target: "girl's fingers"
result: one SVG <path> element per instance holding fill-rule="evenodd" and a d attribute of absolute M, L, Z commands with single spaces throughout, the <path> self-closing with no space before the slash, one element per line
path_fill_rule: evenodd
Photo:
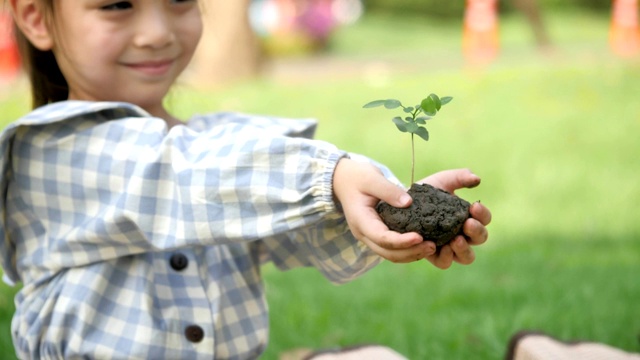
<path fill-rule="evenodd" d="M 437 267 L 444 270 L 449 268 L 454 261 L 464 265 L 469 265 L 475 261 L 475 253 L 467 241 L 464 236 L 459 235 L 448 244 L 442 247 L 439 252 L 427 256 L 426 259 Z"/>
<path fill-rule="evenodd" d="M 384 223 L 380 222 L 382 226 L 377 232 L 375 228 L 378 226 L 373 226 L 368 228 L 362 232 L 362 237 L 369 239 L 379 247 L 388 250 L 400 250 L 409 248 L 422 243 L 423 239 L 419 234 L 412 232 L 401 234 L 397 232 L 389 230 Z"/>
<path fill-rule="evenodd" d="M 361 240 L 377 254 L 385 259 L 395 263 L 407 263 L 417 261 L 425 258 L 435 253 L 436 251 L 435 244 L 432 242 L 420 242 L 419 244 L 403 249 L 390 249 L 381 247 L 374 241 L 366 237 L 361 239 Z"/>
<path fill-rule="evenodd" d="M 468 169 L 456 169 L 452 170 L 445 170 L 432 175 L 426 178 L 421 181 L 449 192 L 453 192 L 458 189 L 463 188 L 472 188 L 478 186 L 482 180 Z"/>
<path fill-rule="evenodd" d="M 451 243 L 451 248 L 453 252 L 453 260 L 459 263 L 464 265 L 468 265 L 472 263 L 475 259 L 475 253 L 466 239 L 462 236 L 457 236 Z"/>
<path fill-rule="evenodd" d="M 435 266 L 443 270 L 447 269 L 452 265 L 453 259 L 453 251 L 450 245 L 446 245 L 439 249 L 441 250 L 437 253 L 434 253 L 425 257 L 430 262 Z"/>
<path fill-rule="evenodd" d="M 492 216 L 490 210 L 483 205 L 479 202 L 475 202 L 477 203 L 472 204 L 469 210 L 472 217 L 477 220 L 483 225 L 487 225 L 491 222 Z"/>
<path fill-rule="evenodd" d="M 488 238 L 488 232 L 485 226 L 475 219 L 471 218 L 466 220 L 464 224 L 462 229 L 464 234 L 467 238 L 470 245 L 480 245 L 486 242 Z"/>
<path fill-rule="evenodd" d="M 365 238 L 372 242 L 378 247 L 382 249 L 393 250 L 406 249 L 423 242 L 422 238 L 418 233 L 412 232 L 401 234 L 397 232 L 389 230 L 388 226 L 382 221 L 374 208 L 368 207 L 352 209 L 351 206 L 354 204 L 345 204 L 345 214 L 354 214 L 347 217 L 350 229 L 356 238 L 361 240 Z"/>

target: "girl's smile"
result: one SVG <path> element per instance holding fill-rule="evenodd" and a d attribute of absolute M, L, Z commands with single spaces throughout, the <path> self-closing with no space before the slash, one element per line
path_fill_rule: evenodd
<path fill-rule="evenodd" d="M 157 60 L 155 61 L 144 61 L 138 62 L 124 63 L 123 65 L 142 75 L 155 78 L 163 76 L 167 74 L 175 63 L 175 60 Z"/>

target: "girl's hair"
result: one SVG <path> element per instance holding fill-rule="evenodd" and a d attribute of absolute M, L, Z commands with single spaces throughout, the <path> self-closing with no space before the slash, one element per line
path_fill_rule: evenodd
<path fill-rule="evenodd" d="M 34 109 L 43 105 L 67 99 L 69 90 L 66 80 L 60 70 L 52 50 L 42 51 L 33 46 L 16 25 L 14 21 L 14 32 L 24 70 L 28 75 L 31 87 L 32 97 L 32 106 Z M 43 7 L 47 19 L 53 19 L 54 4 L 54 0 L 41 0 L 40 3 Z"/>

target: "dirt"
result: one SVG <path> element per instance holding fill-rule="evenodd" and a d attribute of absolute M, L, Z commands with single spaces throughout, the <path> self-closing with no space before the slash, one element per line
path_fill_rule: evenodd
<path fill-rule="evenodd" d="M 451 241 L 457 234 L 461 233 L 463 223 L 469 216 L 470 203 L 457 196 L 427 184 L 413 184 L 408 192 L 414 198 L 411 206 L 407 208 L 396 208 L 386 203 L 382 202 L 377 206 L 377 210 L 385 224 L 392 230 L 402 233 L 411 232 L 418 232 L 426 240 L 434 241 L 439 248 Z"/>

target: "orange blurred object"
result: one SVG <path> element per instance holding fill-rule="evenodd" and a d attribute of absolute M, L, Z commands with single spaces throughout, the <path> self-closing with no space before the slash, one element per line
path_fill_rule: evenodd
<path fill-rule="evenodd" d="M 610 44 L 614 53 L 623 57 L 630 57 L 636 55 L 640 52 L 640 35 L 638 23 L 638 0 L 613 0 L 612 7 L 612 15 L 610 31 Z"/>
<path fill-rule="evenodd" d="M 468 63 L 472 65 L 485 65 L 489 63 L 497 56 L 499 48 L 498 13 L 498 0 L 467 0 L 464 17 L 463 42 L 462 40 L 463 53 Z"/>
<path fill-rule="evenodd" d="M 0 11 L 0 81 L 9 81 L 16 77 L 20 68 L 20 60 L 18 51 L 13 34 L 12 21 L 10 14 Z"/>

